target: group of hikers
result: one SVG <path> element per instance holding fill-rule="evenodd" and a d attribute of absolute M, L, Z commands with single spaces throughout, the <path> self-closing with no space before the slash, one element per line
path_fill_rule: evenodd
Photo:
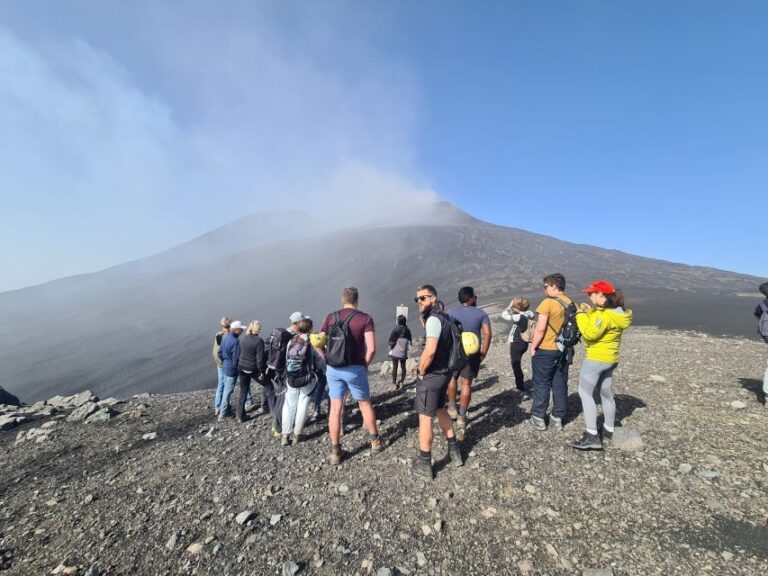
<path fill-rule="evenodd" d="M 239 422 L 246 422 L 248 404 L 256 405 L 249 395 L 253 379 L 263 390 L 259 411 L 272 413 L 272 433 L 284 447 L 301 441 L 310 403 L 314 406 L 311 420 L 321 419 L 323 399 L 329 398 L 328 423 L 331 462 L 341 464 L 344 407 L 349 396 L 358 403 L 373 454 L 385 449 L 385 440 L 380 436 L 367 373 L 376 351 L 374 319 L 358 309 L 359 291 L 352 287 L 343 289 L 340 309 L 327 315 L 317 332 L 310 316 L 298 311 L 291 314 L 289 327 L 273 329 L 266 341 L 261 338 L 259 320 L 247 325 L 224 316 L 214 340 L 213 353 L 219 371 L 214 407 L 219 420 L 233 415 L 230 402 L 237 382 L 234 415 Z M 512 324 L 507 340 L 516 389 L 524 399 L 531 399 L 524 381 L 520 358 L 530 350 L 533 375 L 531 413 L 525 424 L 533 430 L 562 429 L 567 417 L 567 382 L 574 346 L 581 341 L 587 349 L 578 384 L 587 430 L 570 446 L 579 450 L 600 450 L 612 437 L 617 412 L 611 378 L 618 363 L 622 333 L 632 324 L 632 312 L 627 310 L 622 293 L 607 281 L 598 280 L 583 290 L 591 301 L 578 306 L 565 294 L 566 279 L 557 272 L 543 278 L 544 297 L 533 314 L 527 298 L 514 297 L 501 316 Z M 418 415 L 418 454 L 411 463 L 412 474 L 432 480 L 433 422 L 435 418 L 446 441 L 449 461 L 455 466 L 464 465 L 459 443 L 464 440 L 473 384 L 492 342 L 492 327 L 487 313 L 478 306 L 473 287 L 462 287 L 458 293 L 458 304 L 446 310 L 432 284 L 419 285 L 414 297 L 424 331 L 416 372 L 414 410 Z M 406 381 L 406 360 L 414 342 L 405 315 L 399 315 L 389 338 L 393 388 L 400 391 Z M 599 387 L 604 416 L 602 430 L 598 429 L 594 392 Z"/>

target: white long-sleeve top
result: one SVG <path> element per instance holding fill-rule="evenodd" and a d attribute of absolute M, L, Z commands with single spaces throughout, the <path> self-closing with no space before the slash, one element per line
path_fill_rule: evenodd
<path fill-rule="evenodd" d="M 507 341 L 509 343 L 520 340 L 520 337 L 516 338 L 516 334 L 518 333 L 520 320 L 524 317 L 531 321 L 536 315 L 530 310 L 526 311 L 516 312 L 512 308 L 508 308 L 503 310 L 501 315 L 503 320 L 512 322 L 512 326 Z"/>

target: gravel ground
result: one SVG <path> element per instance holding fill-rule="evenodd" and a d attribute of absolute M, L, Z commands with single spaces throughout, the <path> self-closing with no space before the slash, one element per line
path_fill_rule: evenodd
<path fill-rule="evenodd" d="M 768 569 L 768 411 L 758 393 L 766 358 L 765 346 L 759 342 L 635 327 L 626 334 L 615 382 L 621 427 L 639 433 L 642 441 L 591 453 L 577 453 L 565 444 L 581 435 L 583 424 L 576 387 L 581 351 L 570 373 L 570 421 L 563 431 L 534 432 L 521 425 L 531 404 L 515 392 L 503 339 L 493 346 L 477 382 L 464 445 L 465 467 L 445 466 L 445 443 L 438 439 L 433 452 L 437 479 L 429 485 L 409 475 L 408 461 L 416 452 L 416 417 L 411 411 L 412 385 L 399 393 L 388 388 L 387 379 L 372 371 L 375 406 L 389 448 L 372 458 L 356 407 L 349 406 L 343 445 L 350 455 L 338 468 L 328 462 L 325 421 L 307 425 L 305 442 L 282 449 L 269 434 L 269 416 L 258 416 L 247 424 L 214 421 L 211 407 L 212 391 L 135 398 L 114 408 L 121 414 L 103 423 L 65 422 L 61 415 L 37 419 L 0 433 L 0 574 L 216 574 L 548 574 L 679 575 L 702 574 L 765 575 Z M 51 420 L 57 422 L 42 442 L 15 439 Z"/>

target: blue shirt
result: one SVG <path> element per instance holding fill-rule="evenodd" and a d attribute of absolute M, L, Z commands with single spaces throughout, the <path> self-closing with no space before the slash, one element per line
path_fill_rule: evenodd
<path fill-rule="evenodd" d="M 460 322 L 464 331 L 474 332 L 480 339 L 481 335 L 481 326 L 490 324 L 489 318 L 486 312 L 480 308 L 473 306 L 464 306 L 459 304 L 448 310 L 448 314 Z"/>

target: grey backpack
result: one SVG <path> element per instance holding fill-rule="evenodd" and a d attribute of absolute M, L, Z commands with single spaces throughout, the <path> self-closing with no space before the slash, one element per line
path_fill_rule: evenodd
<path fill-rule="evenodd" d="M 758 333 L 763 339 L 768 344 L 768 303 L 767 305 L 768 300 L 764 300 L 760 305 L 762 310 L 762 314 L 759 319 L 758 324 Z"/>

